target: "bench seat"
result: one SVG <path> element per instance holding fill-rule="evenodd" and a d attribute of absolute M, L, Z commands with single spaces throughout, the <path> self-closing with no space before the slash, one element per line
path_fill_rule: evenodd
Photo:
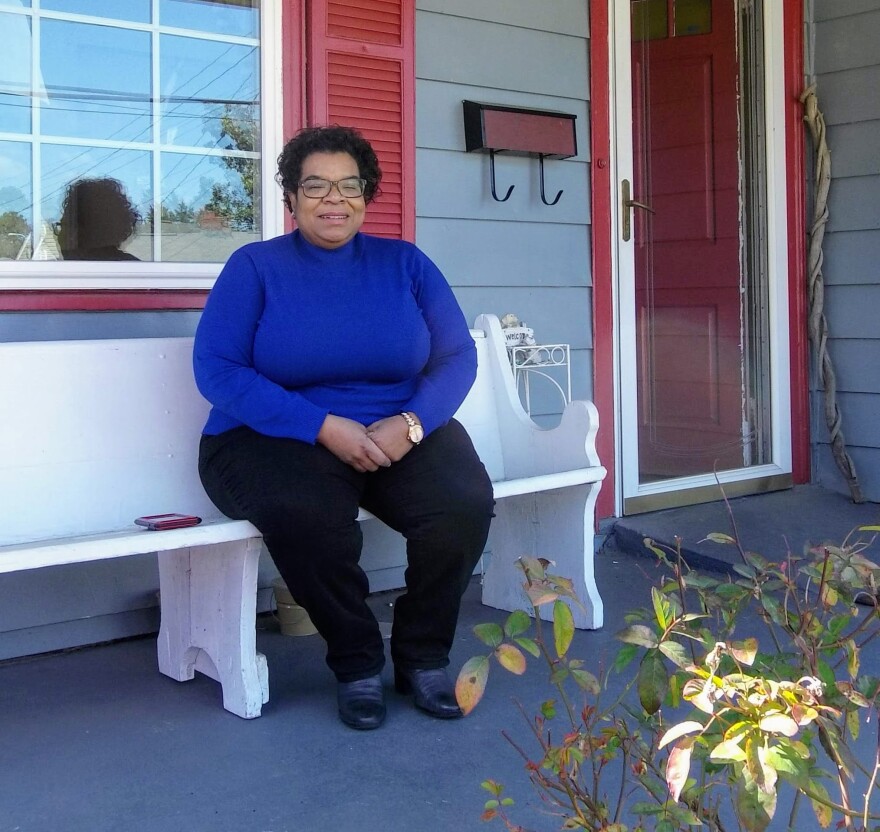
<path fill-rule="evenodd" d="M 251 523 L 221 517 L 200 486 L 196 466 L 198 438 L 209 407 L 195 389 L 191 369 L 192 338 L 143 339 L 0 344 L 0 424 L 0 500 L 6 518 L 0 530 L 0 574 L 157 552 L 160 579 L 161 621 L 157 651 L 160 672 L 182 682 L 199 671 L 221 683 L 224 708 L 244 718 L 257 717 L 269 696 L 267 660 L 256 651 L 255 630 L 257 575 L 262 539 Z M 596 628 L 602 625 L 602 605 L 593 576 L 593 535 L 595 500 L 605 474 L 594 449 L 598 418 L 593 404 L 579 400 L 568 405 L 557 428 L 541 430 L 524 411 L 515 388 L 498 318 L 483 314 L 474 325 L 479 367 L 475 384 L 456 416 L 469 432 L 493 482 L 497 502 L 483 577 L 483 601 L 508 611 L 523 607 L 522 578 L 514 562 L 521 555 L 543 556 L 557 562 L 557 572 L 572 579 L 583 606 L 575 611 L 576 626 Z M 167 512 L 195 514 L 205 519 L 199 526 L 152 532 L 133 525 L 135 516 Z M 373 518 L 361 509 L 359 521 Z"/>

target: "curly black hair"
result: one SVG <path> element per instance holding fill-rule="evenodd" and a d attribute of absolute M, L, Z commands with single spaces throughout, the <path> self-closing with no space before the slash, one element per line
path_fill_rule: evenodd
<path fill-rule="evenodd" d="M 286 143 L 278 159 L 278 170 L 276 180 L 285 192 L 284 202 L 290 210 L 287 194 L 296 192 L 299 184 L 303 163 L 308 156 L 314 153 L 348 153 L 357 164 L 360 177 L 366 180 L 364 198 L 367 205 L 380 193 L 379 186 L 382 174 L 376 154 L 369 142 L 354 128 L 334 124 L 329 126 L 306 127 L 300 130 Z"/>

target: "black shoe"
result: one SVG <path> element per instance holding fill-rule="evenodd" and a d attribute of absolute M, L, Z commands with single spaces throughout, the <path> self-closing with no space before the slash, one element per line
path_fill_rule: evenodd
<path fill-rule="evenodd" d="M 380 727 L 387 716 L 380 674 L 371 677 L 351 682 L 339 682 L 337 689 L 338 710 L 341 721 L 350 727 L 360 730 L 371 730 Z"/>
<path fill-rule="evenodd" d="M 456 700 L 454 686 L 444 668 L 428 669 L 407 669 L 395 668 L 395 690 L 401 694 L 414 694 L 414 704 L 420 709 L 437 718 L 446 719 L 458 718 L 463 715 Z"/>

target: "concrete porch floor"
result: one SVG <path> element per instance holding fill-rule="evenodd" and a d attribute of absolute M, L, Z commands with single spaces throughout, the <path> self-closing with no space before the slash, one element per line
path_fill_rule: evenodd
<path fill-rule="evenodd" d="M 479 820 L 486 794 L 479 786 L 486 777 L 502 782 L 516 802 L 515 820 L 530 829 L 555 830 L 560 825 L 544 815 L 517 753 L 500 734 L 503 729 L 529 749 L 529 733 L 515 702 L 519 701 L 531 715 L 550 694 L 543 668 L 536 663 L 518 679 L 493 667 L 485 700 L 468 719 L 449 722 L 431 720 L 391 690 L 391 666 L 385 668 L 389 715 L 385 727 L 361 734 L 344 727 L 335 716 L 335 681 L 323 662 L 323 643 L 318 636 L 282 637 L 272 617 L 258 619 L 258 648 L 268 656 L 271 697 L 260 718 L 246 722 L 221 709 L 219 685 L 204 677 L 180 684 L 158 674 L 154 638 L 142 638 L 0 664 L 0 825 L 2 832 L 307 832 L 414 830 L 418 832 L 455 832 L 502 828 Z M 605 628 L 577 633 L 574 650 L 594 671 L 613 657 L 619 644 L 614 638 L 628 609 L 648 604 L 655 566 L 642 552 L 641 538 L 646 535 L 667 542 L 680 533 L 699 555 L 706 532 L 729 530 L 724 509 L 716 504 L 620 520 L 597 558 L 597 580 L 605 605 Z M 878 505 L 854 507 L 843 497 L 814 489 L 733 501 L 740 531 L 748 547 L 773 557 L 783 532 L 794 549 L 805 539 L 839 541 L 854 525 L 878 522 Z M 476 578 L 466 595 L 451 665 L 454 674 L 468 657 L 485 651 L 470 630 L 475 623 L 504 620 L 504 613 L 481 606 Z M 393 593 L 371 598 L 380 621 L 390 619 Z M 724 563 L 709 556 L 727 548 L 713 545 L 701 566 L 725 569 Z M 880 650 L 865 661 L 880 669 Z"/>

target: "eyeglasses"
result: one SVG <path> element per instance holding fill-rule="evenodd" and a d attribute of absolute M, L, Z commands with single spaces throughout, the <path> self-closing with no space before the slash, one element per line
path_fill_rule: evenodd
<path fill-rule="evenodd" d="M 310 178 L 298 183 L 304 195 L 309 198 L 318 199 L 328 196 L 333 186 L 336 186 L 340 195 L 345 198 L 358 198 L 363 196 L 367 182 L 365 179 L 357 177 L 350 177 L 335 181 L 331 181 L 321 178 Z"/>

